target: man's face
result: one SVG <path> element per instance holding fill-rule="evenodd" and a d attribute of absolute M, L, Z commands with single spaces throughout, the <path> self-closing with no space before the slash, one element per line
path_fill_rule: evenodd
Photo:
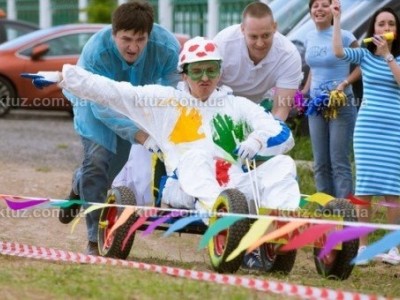
<path fill-rule="evenodd" d="M 118 50 L 128 64 L 131 64 L 135 62 L 145 47 L 148 41 L 148 32 L 136 32 L 133 30 L 121 30 L 114 34 L 113 36 Z"/>
<path fill-rule="evenodd" d="M 276 22 L 273 22 L 272 16 L 268 16 L 261 18 L 255 18 L 250 16 L 246 16 L 243 21 L 241 25 L 241 29 L 244 36 L 249 53 L 250 58 L 257 64 L 266 56 L 272 45 L 274 33 L 276 32 Z"/>
<path fill-rule="evenodd" d="M 183 74 L 183 78 L 188 84 L 190 89 L 191 95 L 205 102 L 215 89 L 219 81 L 220 77 L 220 63 L 216 61 L 204 61 L 202 62 L 198 62 L 192 63 L 188 65 L 187 74 Z"/>

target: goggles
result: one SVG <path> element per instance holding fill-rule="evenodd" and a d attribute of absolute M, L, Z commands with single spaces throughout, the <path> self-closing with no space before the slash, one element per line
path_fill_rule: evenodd
<path fill-rule="evenodd" d="M 219 61 L 208 61 L 206 67 L 204 67 L 204 62 L 200 62 L 194 63 L 189 64 L 187 70 L 187 75 L 194 81 L 198 81 L 202 79 L 204 75 L 206 75 L 208 79 L 213 79 L 217 78 L 220 74 L 220 65 Z"/>

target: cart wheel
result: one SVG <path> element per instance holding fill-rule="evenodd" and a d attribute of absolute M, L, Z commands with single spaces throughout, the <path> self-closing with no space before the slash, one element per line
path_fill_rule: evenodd
<path fill-rule="evenodd" d="M 131 215 L 126 222 L 113 232 L 112 237 L 111 235 L 107 241 L 107 236 L 124 209 L 123 207 L 106 207 L 102 209 L 100 218 L 98 234 L 99 252 L 101 256 L 123 259 L 127 258 L 131 250 L 135 234 L 132 234 L 125 246 L 126 247 L 122 250 L 123 242 L 130 228 L 137 218 L 135 214 Z M 125 205 L 136 205 L 136 201 L 134 193 L 129 188 L 122 186 L 109 190 L 106 201 L 107 203 L 111 204 L 115 203 Z"/>
<path fill-rule="evenodd" d="M 249 230 L 249 219 L 243 219 L 233 224 L 229 229 L 228 229 L 221 232 L 210 241 L 208 247 L 209 254 L 212 266 L 214 270 L 220 273 L 234 273 L 240 268 L 244 255 L 244 251 L 234 259 L 230 261 L 225 261 L 227 257 L 231 254 L 233 250 L 237 248 L 242 238 Z M 221 193 L 214 204 L 213 211 L 218 212 L 248 214 L 248 206 L 246 198 L 241 192 L 235 189 L 227 189 Z M 211 226 L 216 221 L 218 217 L 214 216 L 210 218 L 209 222 Z"/>
<path fill-rule="evenodd" d="M 349 277 L 353 269 L 354 265 L 350 264 L 353 258 L 356 257 L 359 245 L 359 240 L 355 239 L 347 242 L 342 243 L 342 249 L 338 250 L 334 249 L 323 258 L 321 260 L 317 257 L 322 249 L 314 247 L 314 261 L 319 274 L 330 279 L 335 279 L 344 280 Z M 329 214 L 343 216 L 344 221 L 353 222 L 358 221 L 354 207 L 354 206 L 345 199 L 333 199 L 322 210 L 323 215 Z"/>
<path fill-rule="evenodd" d="M 293 250 L 285 252 L 277 252 L 277 248 L 281 245 L 272 243 L 265 243 L 260 246 L 260 253 L 263 266 L 265 272 L 279 272 L 285 275 L 289 274 L 292 270 L 296 260 L 297 250 Z"/>

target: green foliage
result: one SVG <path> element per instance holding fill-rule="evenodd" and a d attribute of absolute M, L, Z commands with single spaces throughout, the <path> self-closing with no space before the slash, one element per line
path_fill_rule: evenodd
<path fill-rule="evenodd" d="M 88 22 L 91 23 L 111 23 L 112 17 L 112 13 L 116 7 L 116 1 L 112 0 L 91 0 L 87 8 L 88 18 Z"/>

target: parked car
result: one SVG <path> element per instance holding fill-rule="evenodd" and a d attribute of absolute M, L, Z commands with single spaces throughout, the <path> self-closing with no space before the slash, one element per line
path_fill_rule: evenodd
<path fill-rule="evenodd" d="M 54 86 L 41 90 L 36 89 L 27 80 L 20 77 L 20 73 L 35 73 L 39 71 L 53 70 L 61 70 L 64 64 L 76 64 L 83 47 L 91 36 L 106 25 L 101 24 L 75 24 L 71 25 L 62 25 L 36 31 L 4 43 L 0 47 L 0 95 L 0 116 L 7 114 L 12 107 L 19 107 L 33 109 L 39 109 L 62 110 L 72 112 L 72 108 L 70 103 L 63 95 L 60 88 Z M 181 45 L 190 38 L 187 34 L 175 34 Z"/>
<path fill-rule="evenodd" d="M 18 37 L 26 34 L 41 29 L 36 24 L 20 21 L 5 19 L 0 18 L 0 44 Z"/>

